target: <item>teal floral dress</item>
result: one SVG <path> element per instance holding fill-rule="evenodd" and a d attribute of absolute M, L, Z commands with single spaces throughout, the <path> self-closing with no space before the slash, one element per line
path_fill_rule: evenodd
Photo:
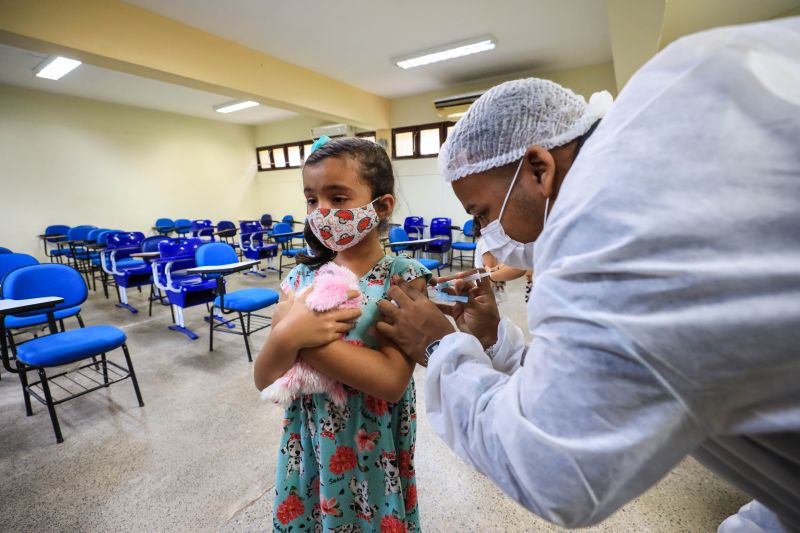
<path fill-rule="evenodd" d="M 273 516 L 273 530 L 281 532 L 324 532 L 351 533 L 377 531 L 395 533 L 419 531 L 414 455 L 416 431 L 415 388 L 412 378 L 402 398 L 396 403 L 388 403 L 344 385 L 348 398 L 346 405 L 339 408 L 324 394 L 306 395 L 297 399 L 286 409 L 277 468 L 276 492 Z M 377 302 L 386 296 L 392 276 L 399 275 L 408 281 L 422 276 L 429 278 L 431 273 L 417 262 L 404 256 L 384 256 L 359 282 L 360 289 L 366 297 L 361 316 L 344 340 L 357 345 L 377 349 L 374 327 L 378 316 Z M 312 283 L 317 272 L 304 265 L 298 265 L 281 284 L 283 291 L 303 289 Z"/>

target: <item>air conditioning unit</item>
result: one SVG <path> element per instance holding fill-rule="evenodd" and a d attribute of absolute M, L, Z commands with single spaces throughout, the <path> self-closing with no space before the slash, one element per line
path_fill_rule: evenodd
<path fill-rule="evenodd" d="M 434 101 L 434 106 L 438 115 L 445 118 L 456 119 L 463 115 L 476 100 L 482 95 L 484 91 L 467 93 L 440 98 Z"/>
<path fill-rule="evenodd" d="M 352 136 L 354 132 L 352 127 L 344 124 L 330 124 L 332 125 L 327 125 L 311 128 L 311 134 L 314 141 L 324 135 L 332 138 L 342 136 Z"/>

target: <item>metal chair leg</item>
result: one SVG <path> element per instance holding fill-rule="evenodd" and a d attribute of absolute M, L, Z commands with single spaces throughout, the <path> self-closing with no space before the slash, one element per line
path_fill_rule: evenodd
<path fill-rule="evenodd" d="M 23 392 L 24 401 L 26 416 L 32 416 L 33 414 L 30 397 L 30 393 L 28 392 L 27 369 L 17 361 L 18 368 L 20 369 L 19 376 Z"/>
<path fill-rule="evenodd" d="M 140 407 L 144 407 L 144 404 L 139 387 L 132 363 L 126 343 L 121 345 L 125 356 L 129 372 L 134 388 L 137 399 Z"/>
<path fill-rule="evenodd" d="M 41 381 L 41 385 L 44 393 L 46 402 L 50 416 L 57 442 L 58 443 L 62 443 L 64 439 L 63 439 L 50 390 L 46 374 L 44 368 L 39 368 L 38 371 Z"/>
<path fill-rule="evenodd" d="M 249 332 L 245 325 L 243 314 L 239 311 L 239 318 L 241 325 L 248 358 L 248 362 L 252 362 L 251 350 L 250 350 L 248 334 Z M 248 317 L 248 323 L 249 321 L 249 315 Z"/>
<path fill-rule="evenodd" d="M 213 343 L 214 321 L 214 306 L 212 305 L 210 309 L 208 321 L 209 321 L 209 351 L 213 352 Z"/>
<path fill-rule="evenodd" d="M 79 324 L 80 328 L 85 328 L 85 325 L 81 316 L 79 312 L 78 314 L 77 312 L 76 317 Z"/>
<path fill-rule="evenodd" d="M 102 353 L 101 356 L 102 365 L 103 369 L 103 376 L 104 382 L 107 386 L 109 382 L 108 375 L 108 370 L 107 366 L 106 353 Z"/>

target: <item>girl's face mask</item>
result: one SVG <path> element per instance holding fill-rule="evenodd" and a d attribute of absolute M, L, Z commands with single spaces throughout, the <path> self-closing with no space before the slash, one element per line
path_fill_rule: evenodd
<path fill-rule="evenodd" d="M 337 252 L 341 252 L 361 242 L 368 233 L 379 225 L 380 219 L 373 205 L 380 197 L 362 207 L 341 209 L 321 208 L 314 209 L 307 217 L 310 229 L 325 247 Z"/>

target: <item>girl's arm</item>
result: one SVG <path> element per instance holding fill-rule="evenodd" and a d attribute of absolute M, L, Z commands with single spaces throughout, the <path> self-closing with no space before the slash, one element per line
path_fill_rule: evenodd
<path fill-rule="evenodd" d="M 341 382 L 368 394 L 388 402 L 396 402 L 401 398 L 407 387 L 415 366 L 413 361 L 405 357 L 397 346 L 382 337 L 380 350 L 375 350 L 350 344 L 342 340 L 338 340 L 327 345 L 301 351 L 300 356 L 319 371 Z M 425 294 L 426 282 L 424 278 L 418 278 L 408 284 Z"/>
<path fill-rule="evenodd" d="M 350 344 L 342 340 L 337 340 L 327 345 L 300 351 L 300 356 L 317 370 L 341 382 L 372 396 L 391 403 L 396 402 L 401 398 L 408 385 L 415 363 L 404 356 L 397 347 L 388 343 L 382 346 L 380 351 Z"/>
<path fill-rule="evenodd" d="M 329 344 L 348 332 L 353 326 L 352 322 L 360 316 L 361 309 L 338 309 L 320 313 L 309 310 L 305 302 L 309 289 L 297 296 L 291 295 L 279 303 L 275 313 L 277 319 L 267 340 L 259 353 L 254 366 L 254 379 L 257 389 L 262 390 L 283 375 L 295 363 L 299 350 Z"/>

